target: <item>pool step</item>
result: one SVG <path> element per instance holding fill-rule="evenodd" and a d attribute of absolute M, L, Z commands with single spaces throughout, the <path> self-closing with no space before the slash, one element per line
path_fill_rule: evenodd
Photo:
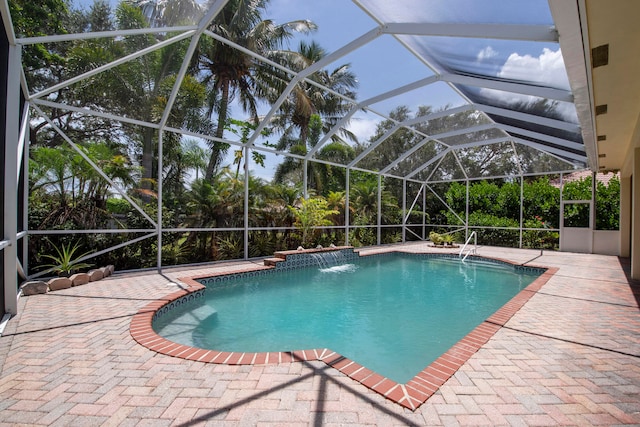
<path fill-rule="evenodd" d="M 286 258 L 266 258 L 268 259 L 264 259 L 264 265 L 270 267 L 275 267 L 278 262 L 281 262 L 286 261 Z"/>

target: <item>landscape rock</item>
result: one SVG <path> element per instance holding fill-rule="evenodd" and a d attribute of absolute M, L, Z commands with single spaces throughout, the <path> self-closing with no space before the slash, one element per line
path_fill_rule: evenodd
<path fill-rule="evenodd" d="M 108 272 L 108 276 L 112 275 L 115 271 L 115 269 L 114 265 L 107 265 L 106 267 L 109 273 Z"/>
<path fill-rule="evenodd" d="M 28 281 L 21 285 L 22 294 L 25 296 L 40 294 L 45 294 L 48 290 L 48 286 L 46 282 L 42 281 Z"/>
<path fill-rule="evenodd" d="M 72 286 L 76 286 L 83 285 L 89 283 L 90 279 L 90 276 L 86 273 L 77 273 L 75 274 L 74 274 L 69 278 L 72 282 Z"/>
<path fill-rule="evenodd" d="M 95 270 L 90 270 L 87 274 L 89 275 L 90 279 L 91 283 L 92 282 L 100 280 L 104 278 L 104 273 L 99 269 L 93 269 Z"/>
<path fill-rule="evenodd" d="M 72 286 L 72 282 L 70 278 L 64 277 L 57 277 L 59 278 L 54 278 L 49 280 L 48 285 L 50 291 L 54 291 L 64 289 L 70 288 Z"/>

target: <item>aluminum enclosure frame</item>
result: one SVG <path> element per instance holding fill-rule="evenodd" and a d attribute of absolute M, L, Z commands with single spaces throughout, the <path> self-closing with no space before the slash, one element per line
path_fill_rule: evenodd
<path fill-rule="evenodd" d="M 550 0 L 549 4 L 556 26 L 524 25 L 386 22 L 359 0 L 353 2 L 377 23 L 371 30 L 345 43 L 326 57 L 300 72 L 293 71 L 271 61 L 210 31 L 209 25 L 226 4 L 226 0 L 217 0 L 197 24 L 175 27 L 17 38 L 14 33 L 7 0 L 0 0 L 0 11 L 9 43 L 9 87 L 13 90 L 7 97 L 4 200 L 4 234 L 0 246 L 4 259 L 4 282 L 5 310 L 14 314 L 16 309 L 17 285 L 11 262 L 18 258 L 18 240 L 22 239 L 26 248 L 29 235 L 56 234 L 62 231 L 18 229 L 17 206 L 23 203 L 26 227 L 28 179 L 23 180 L 24 200 L 17 200 L 20 170 L 28 170 L 29 121 L 35 117 L 44 120 L 139 212 L 147 219 L 150 228 L 123 230 L 69 230 L 64 233 L 144 233 L 144 235 L 96 253 L 87 259 L 144 239 L 155 238 L 158 244 L 157 269 L 162 270 L 162 236 L 163 232 L 230 230 L 244 231 L 244 258 L 249 258 L 248 234 L 263 227 L 250 227 L 248 218 L 249 180 L 250 169 L 248 160 L 244 166 L 244 215 L 242 228 L 162 228 L 162 177 L 158 178 L 158 214 L 154 219 L 110 179 L 43 111 L 43 107 L 58 108 L 153 129 L 158 132 L 158 170 L 163 171 L 163 134 L 169 132 L 215 141 L 212 136 L 174 128 L 168 125 L 168 119 L 197 43 L 203 37 L 209 37 L 277 67 L 292 77 L 286 89 L 271 107 L 247 142 L 224 139 L 220 141 L 243 150 L 246 160 L 252 151 L 300 159 L 306 169 L 310 161 L 346 169 L 345 244 L 349 244 L 348 231 L 353 228 L 349 216 L 349 178 L 352 170 L 375 173 L 378 178 L 378 204 L 376 229 L 377 241 L 381 243 L 382 224 L 381 197 L 383 178 L 400 179 L 403 187 L 403 223 L 391 227 L 402 227 L 402 238 L 406 240 L 407 200 L 407 182 L 420 184 L 420 192 L 414 196 L 413 207 L 422 193 L 423 202 L 428 186 L 442 181 L 414 178 L 456 150 L 508 142 L 517 154 L 516 143 L 542 152 L 565 163 L 566 168 L 547 172 L 563 174 L 581 170 L 583 166 L 593 171 L 599 170 L 594 128 L 595 114 L 592 110 L 589 69 L 582 56 L 571 50 L 583 35 L 575 32 L 581 17 L 577 5 L 563 0 Z M 472 76 L 441 69 L 438 58 L 420 54 L 403 36 L 455 37 L 558 42 L 563 49 L 571 90 Z M 48 95 L 164 47 L 189 39 L 190 44 L 159 123 L 146 122 L 102 111 L 56 103 Z M 393 37 L 423 64 L 431 76 L 403 85 L 361 101 L 347 98 L 311 80 L 309 76 L 385 35 Z M 178 35 L 36 93 L 30 93 L 21 63 L 21 47 L 37 43 L 54 43 L 88 39 L 118 37 L 171 31 Z M 374 105 L 419 88 L 426 87 L 442 82 L 466 100 L 467 104 L 395 124 L 394 128 L 372 143 L 347 165 L 316 158 L 319 151 L 358 112 L 363 110 L 389 121 L 394 121 L 389 115 L 373 109 Z M 318 86 L 323 90 L 342 97 L 354 106 L 304 157 L 257 144 L 261 132 L 297 83 L 302 81 Z M 466 85 L 574 103 L 578 114 L 579 124 L 472 101 L 461 87 Z M 360 161 L 391 137 L 397 129 L 406 129 L 420 139 L 419 143 L 379 170 L 372 170 L 359 165 Z M 415 126 L 440 118 L 474 110 L 488 120 L 489 124 L 430 135 L 420 132 Z M 491 113 L 562 131 L 582 133 L 582 143 L 494 122 L 490 117 Z M 442 149 L 441 153 L 404 175 L 394 173 L 393 168 L 431 141 Z M 500 138 L 474 140 L 460 145 L 446 143 L 443 139 L 465 133 L 479 132 L 493 129 L 503 134 Z M 540 175 L 526 172 L 519 166 L 519 175 L 471 177 L 464 171 L 468 197 L 469 182 L 478 179 L 508 178 L 523 181 L 523 177 Z M 20 91 L 26 100 L 24 113 L 19 108 Z M 468 202 L 464 228 L 468 231 Z M 22 255 L 28 268 L 25 248 Z M 522 235 L 522 211 L 520 225 Z"/>

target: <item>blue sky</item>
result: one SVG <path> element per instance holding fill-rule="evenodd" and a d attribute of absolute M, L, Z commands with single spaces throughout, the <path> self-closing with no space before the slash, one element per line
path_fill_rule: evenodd
<path fill-rule="evenodd" d="M 359 0 L 364 5 L 370 7 L 378 15 L 391 22 L 473 22 L 541 24 L 552 24 L 547 0 L 405 0 L 400 1 L 376 0 Z M 488 40 L 417 37 L 434 52 L 461 62 L 472 70 L 508 77 L 522 78 L 522 69 L 530 77 L 532 68 L 539 71 L 532 76 L 540 76 L 554 81 L 564 79 L 556 74 L 562 72 L 561 56 L 546 54 L 544 50 L 557 51 L 558 47 L 551 44 Z M 384 35 L 330 65 L 329 70 L 348 62 L 359 80 L 358 97 L 359 101 L 431 75 L 431 71 L 389 35 Z M 309 19 L 317 24 L 319 30 L 304 38 L 316 40 L 328 52 L 332 52 L 376 27 L 377 23 L 353 2 L 346 0 L 324 0 L 320 3 L 311 1 L 291 0 L 271 0 L 265 18 L 272 18 L 277 24 L 299 19 Z M 464 101 L 444 84 L 436 84 L 371 107 L 385 114 L 398 105 L 406 105 L 414 110 L 420 105 L 430 105 L 436 108 L 448 105 L 459 105 Z M 372 124 L 380 120 L 376 114 L 359 115 L 357 127 L 371 131 Z M 86 7 L 92 4 L 92 0 L 76 0 Z M 297 49 L 297 39 L 291 42 L 291 49 Z M 114 7 L 118 0 L 109 0 Z"/>
<path fill-rule="evenodd" d="M 533 81 L 560 87 L 568 87 L 559 47 L 549 43 L 541 43 L 435 37 L 406 37 L 405 39 L 417 49 L 437 54 L 451 65 L 465 67 L 467 71 L 509 78 Z M 373 12 L 387 22 L 436 22 L 552 24 L 547 0 L 372 0 L 359 0 L 361 4 L 372 8 Z M 331 70 L 348 62 L 359 81 L 357 101 L 360 101 L 433 74 L 429 69 L 390 35 L 383 35 L 327 67 Z M 332 52 L 376 27 L 377 23 L 353 2 L 346 0 L 324 0 L 320 2 L 296 0 L 271 0 L 265 17 L 281 23 L 299 19 L 309 19 L 317 24 L 319 30 L 304 38 L 316 40 L 328 52 Z M 460 105 L 466 102 L 445 83 L 436 83 L 381 103 L 370 106 L 376 111 L 386 115 L 397 105 L 406 105 L 414 111 L 421 105 L 429 105 L 435 108 Z M 375 130 L 375 126 L 382 118 L 375 113 L 357 113 L 349 127 L 363 141 L 367 140 Z M 237 106 L 231 114 L 239 119 L 243 114 Z M 291 49 L 297 49 L 297 39 L 291 42 Z M 79 0 L 85 5 L 90 5 L 93 1 Z M 116 0 L 111 0 L 112 5 L 118 4 Z"/>

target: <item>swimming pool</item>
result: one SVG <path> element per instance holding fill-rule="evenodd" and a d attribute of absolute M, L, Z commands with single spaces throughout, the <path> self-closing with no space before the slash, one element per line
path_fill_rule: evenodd
<path fill-rule="evenodd" d="M 193 303 L 183 304 L 156 318 L 152 327 L 161 337 L 186 346 L 240 353 L 278 352 L 309 349 L 328 348 L 394 382 L 404 385 L 538 277 L 545 270 L 534 268 L 519 268 L 503 262 L 472 260 L 462 263 L 457 258 L 400 253 L 362 257 L 331 268 L 308 267 L 243 277 L 239 275 L 207 283 L 206 296 Z"/>

